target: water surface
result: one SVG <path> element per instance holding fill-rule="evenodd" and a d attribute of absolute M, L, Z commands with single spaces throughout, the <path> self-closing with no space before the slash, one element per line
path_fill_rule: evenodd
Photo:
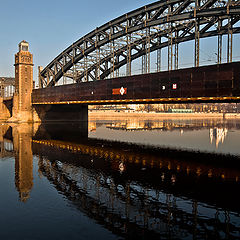
<path fill-rule="evenodd" d="M 9 126 L 5 124 L 0 126 L 0 141 L 1 145 L 0 160 L 0 222 L 1 226 L 0 235 L 1 239 L 240 239 L 240 210 L 239 203 L 240 151 L 239 146 L 240 121 L 223 119 L 153 120 L 126 119 L 110 121 L 101 120 L 78 124 L 16 125 Z"/>

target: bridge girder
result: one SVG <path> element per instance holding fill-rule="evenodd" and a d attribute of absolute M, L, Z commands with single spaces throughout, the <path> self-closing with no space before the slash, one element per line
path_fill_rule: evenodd
<path fill-rule="evenodd" d="M 240 28 L 237 24 L 240 19 L 240 0 L 236 1 L 230 0 L 227 2 L 220 0 L 168 0 L 156 2 L 133 11 L 111 21 L 98 28 L 81 38 L 66 49 L 41 71 L 40 75 L 41 85 L 44 87 L 54 86 L 64 77 L 72 78 L 75 82 L 92 81 L 118 76 L 118 72 L 121 67 L 127 65 L 127 75 L 131 75 L 131 62 L 136 59 L 142 57 L 142 70 L 144 74 L 150 71 L 150 53 L 168 46 L 168 69 L 173 70 L 173 59 L 175 56 L 175 68 L 178 68 L 178 43 L 195 40 L 195 66 L 199 66 L 199 39 L 214 36 L 218 36 L 218 63 L 221 63 L 222 49 L 222 35 L 228 35 L 228 54 L 227 61 L 231 63 L 232 57 L 232 34 L 240 33 Z M 172 52 L 175 45 L 175 53 Z M 160 66 L 156 67 L 159 71 Z M 158 64 L 161 64 L 159 59 Z"/>

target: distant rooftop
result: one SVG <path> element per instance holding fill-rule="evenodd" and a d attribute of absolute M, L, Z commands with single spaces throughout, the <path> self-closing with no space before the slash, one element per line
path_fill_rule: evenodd
<path fill-rule="evenodd" d="M 4 86 L 11 85 L 15 85 L 15 78 L 11 77 L 0 77 L 0 85 L 6 85 Z"/>

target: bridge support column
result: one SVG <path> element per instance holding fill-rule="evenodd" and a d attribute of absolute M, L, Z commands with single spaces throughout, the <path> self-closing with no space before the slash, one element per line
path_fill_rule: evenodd
<path fill-rule="evenodd" d="M 19 52 L 15 56 L 15 91 L 13 99 L 13 117 L 8 120 L 11 122 L 32 122 L 32 104 L 31 97 L 33 85 L 33 55 L 29 51 L 29 45 L 26 41 L 22 41 L 19 45 Z"/>

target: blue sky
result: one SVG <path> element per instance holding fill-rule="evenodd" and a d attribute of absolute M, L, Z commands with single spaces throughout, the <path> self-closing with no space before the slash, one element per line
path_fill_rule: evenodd
<path fill-rule="evenodd" d="M 34 56 L 34 79 L 37 79 L 37 65 L 45 66 L 62 51 L 79 38 L 101 25 L 119 16 L 137 8 L 153 2 L 149 0 L 99 0 L 84 1 L 82 0 L 70 0 L 66 1 L 58 0 L 43 0 L 39 1 L 31 0 L 0 0 L 1 11 L 0 18 L 0 76 L 14 76 L 14 55 L 18 50 L 18 43 L 23 40 L 29 41 L 30 49 Z"/>
<path fill-rule="evenodd" d="M 37 66 L 41 65 L 44 67 L 62 51 L 74 42 L 89 32 L 107 22 L 117 17 L 130 11 L 156 1 L 154 0 L 91 0 L 93 1 L 73 0 L 64 1 L 60 0 L 43 0 L 39 1 L 31 0 L 0 0 L 1 11 L 0 18 L 0 76 L 14 76 L 14 55 L 18 50 L 18 43 L 23 40 L 29 41 L 30 49 L 34 56 L 34 79 L 37 80 Z M 208 61 L 215 58 L 216 46 L 216 39 L 204 40 L 200 44 L 201 49 L 200 54 L 200 61 Z M 189 47 L 193 47 L 193 43 L 185 44 L 179 46 L 180 59 L 185 65 L 193 59 L 193 50 L 189 51 Z M 240 59 L 239 47 L 234 49 L 234 57 Z M 239 36 L 234 38 L 234 44 L 236 47 L 239 43 Z"/>

